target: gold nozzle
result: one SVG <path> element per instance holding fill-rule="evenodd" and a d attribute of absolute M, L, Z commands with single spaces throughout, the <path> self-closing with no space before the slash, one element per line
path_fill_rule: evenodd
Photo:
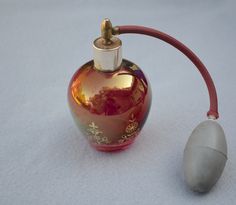
<path fill-rule="evenodd" d="M 113 36 L 114 35 L 118 34 L 116 30 L 118 29 L 115 26 L 113 29 L 111 21 L 107 18 L 106 18 L 102 21 L 101 26 L 101 36 L 104 40 L 104 44 L 107 45 L 108 45 L 112 43 L 111 40 L 111 39 Z"/>
<path fill-rule="evenodd" d="M 111 43 L 112 33 L 112 25 L 111 21 L 107 18 L 103 20 L 101 26 L 101 36 L 104 40 L 105 45 L 106 44 L 110 44 Z"/>

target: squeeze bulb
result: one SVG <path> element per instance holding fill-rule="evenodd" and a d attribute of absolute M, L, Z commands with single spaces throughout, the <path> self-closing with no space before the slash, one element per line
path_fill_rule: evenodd
<path fill-rule="evenodd" d="M 193 191 L 202 192 L 206 192 L 210 190 L 219 179 L 224 169 L 227 159 L 227 147 L 225 135 L 223 130 L 221 126 L 214 120 L 210 119 L 200 123 L 193 131 L 189 138 L 184 151 L 184 160 L 183 158 L 185 180 L 187 184 Z"/>

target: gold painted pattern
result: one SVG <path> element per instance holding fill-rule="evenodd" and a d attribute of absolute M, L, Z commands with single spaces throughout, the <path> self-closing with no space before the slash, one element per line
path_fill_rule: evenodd
<path fill-rule="evenodd" d="M 134 71 L 139 70 L 139 67 L 137 65 L 133 64 L 133 65 L 129 67 Z"/>
<path fill-rule="evenodd" d="M 91 122 L 89 125 L 89 126 L 87 130 L 88 133 L 87 133 L 90 139 L 88 139 L 96 142 L 94 143 L 101 144 L 109 144 L 112 142 L 105 136 L 103 136 L 103 133 L 99 128 L 94 122 Z"/>
<path fill-rule="evenodd" d="M 89 138 L 89 139 L 97 144 L 110 144 L 111 142 L 108 137 L 104 136 L 102 131 L 99 128 L 94 122 L 91 122 L 88 126 L 87 130 L 87 134 Z M 139 132 L 140 131 L 139 124 L 134 116 L 133 112 L 129 120 L 129 124 L 127 126 L 126 125 L 125 132 L 118 141 L 119 144 L 121 144 L 128 141 L 133 139 Z"/>
<path fill-rule="evenodd" d="M 129 123 L 126 127 L 125 129 L 125 133 L 118 142 L 121 144 L 132 139 L 137 135 L 140 130 L 138 126 L 139 126 L 139 124 L 134 116 L 133 112 L 131 115 L 131 118 L 129 119 Z"/>

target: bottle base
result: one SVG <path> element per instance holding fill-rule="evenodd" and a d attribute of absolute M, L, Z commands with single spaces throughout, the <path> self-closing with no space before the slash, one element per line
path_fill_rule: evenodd
<path fill-rule="evenodd" d="M 121 151 L 127 149 L 133 144 L 134 140 L 133 138 L 132 140 L 130 140 L 126 142 L 121 144 L 111 145 L 103 145 L 95 144 L 91 144 L 92 147 L 99 151 L 106 152 L 112 152 Z"/>

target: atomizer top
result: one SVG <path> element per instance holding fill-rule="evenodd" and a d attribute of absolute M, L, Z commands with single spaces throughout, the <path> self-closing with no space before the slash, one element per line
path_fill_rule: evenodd
<path fill-rule="evenodd" d="M 94 63 L 95 68 L 102 71 L 113 71 L 119 68 L 122 62 L 122 54 L 121 50 L 122 44 L 121 40 L 118 38 L 113 36 L 113 28 L 111 23 L 109 19 L 105 19 L 102 21 L 101 28 L 101 37 L 97 38 L 93 43 Z"/>

